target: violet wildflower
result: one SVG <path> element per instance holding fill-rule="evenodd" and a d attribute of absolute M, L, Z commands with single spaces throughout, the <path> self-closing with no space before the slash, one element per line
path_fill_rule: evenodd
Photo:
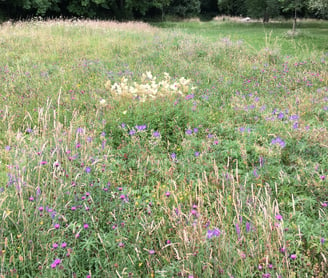
<path fill-rule="evenodd" d="M 7 145 L 5 148 L 6 151 L 10 151 L 11 147 Z"/>
<path fill-rule="evenodd" d="M 34 201 L 34 197 L 32 195 L 30 198 L 29 196 L 29 201 L 33 202 Z"/>
<path fill-rule="evenodd" d="M 247 234 L 251 229 L 251 225 L 250 222 L 246 222 L 245 227 L 246 225 L 246 230 Z"/>
<path fill-rule="evenodd" d="M 85 170 L 86 173 L 90 173 L 91 172 L 91 168 L 90 167 L 86 167 Z"/>
<path fill-rule="evenodd" d="M 320 239 L 320 243 L 323 244 L 325 243 L 325 238 L 323 237 Z"/>
<path fill-rule="evenodd" d="M 160 137 L 160 133 L 158 131 L 154 131 L 152 135 L 152 136 L 156 138 Z"/>
<path fill-rule="evenodd" d="M 278 119 L 283 119 L 284 117 L 284 113 L 282 112 L 280 112 L 277 116 Z"/>
<path fill-rule="evenodd" d="M 88 229 L 89 227 L 89 226 L 86 222 L 83 227 L 85 228 L 83 229 Z"/>
<path fill-rule="evenodd" d="M 212 230 L 209 229 L 207 232 L 207 238 L 210 239 L 213 237 L 219 237 L 221 233 L 221 231 L 217 228 L 215 228 Z"/>
<path fill-rule="evenodd" d="M 151 255 L 155 254 L 155 250 L 151 249 L 150 251 L 149 249 L 149 254 Z"/>
<path fill-rule="evenodd" d="M 59 229 L 60 227 L 60 225 L 58 224 L 56 224 L 54 225 L 55 229 Z"/>
<path fill-rule="evenodd" d="M 44 209 L 41 205 L 38 209 L 41 213 Z"/>
<path fill-rule="evenodd" d="M 177 154 L 173 153 L 172 152 L 171 157 L 173 160 L 176 159 L 176 155 Z"/>
<path fill-rule="evenodd" d="M 57 243 L 53 243 L 52 247 L 54 248 L 52 249 L 57 249 L 58 248 L 58 244 Z"/>
<path fill-rule="evenodd" d="M 187 129 L 189 130 L 185 130 L 187 131 L 185 132 L 187 135 L 191 135 L 192 134 L 192 130 L 191 129 Z"/>
<path fill-rule="evenodd" d="M 65 242 L 64 241 L 61 245 L 61 248 L 66 248 L 67 247 L 67 243 Z"/>
<path fill-rule="evenodd" d="M 321 180 L 325 180 L 326 176 L 325 178 L 325 175 L 321 175 L 320 178 Z"/>
<path fill-rule="evenodd" d="M 197 151 L 194 153 L 195 157 L 198 157 L 200 154 L 201 153 Z"/>
<path fill-rule="evenodd" d="M 137 132 L 134 130 L 130 130 L 129 133 L 130 136 L 132 136 Z"/>
<path fill-rule="evenodd" d="M 238 223 L 236 223 L 235 226 L 236 232 L 239 239 L 240 235 L 241 231 Z"/>
<path fill-rule="evenodd" d="M 290 258 L 293 260 L 294 260 L 298 257 L 297 256 L 296 254 L 292 254 L 291 256 L 290 254 Z"/>
<path fill-rule="evenodd" d="M 271 274 L 269 273 L 264 273 L 266 274 L 262 274 L 262 278 L 270 278 L 271 276 Z"/>
<path fill-rule="evenodd" d="M 166 192 L 165 195 L 167 197 L 169 197 L 171 193 L 170 192 Z"/>
<path fill-rule="evenodd" d="M 297 115 L 291 115 L 290 118 L 291 121 L 295 121 L 299 119 L 299 116 Z"/>
<path fill-rule="evenodd" d="M 193 131 L 195 133 L 196 133 L 200 130 L 198 128 L 194 128 Z"/>

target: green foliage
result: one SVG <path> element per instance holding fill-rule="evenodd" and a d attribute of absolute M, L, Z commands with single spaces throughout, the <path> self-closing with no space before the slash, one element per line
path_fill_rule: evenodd
<path fill-rule="evenodd" d="M 261 1 L 263 0 L 244 0 L 246 1 L 247 11 L 248 15 L 255 18 L 263 18 L 263 22 L 269 22 L 269 19 L 275 16 L 279 15 L 279 4 L 278 0 L 267 0 Z"/>

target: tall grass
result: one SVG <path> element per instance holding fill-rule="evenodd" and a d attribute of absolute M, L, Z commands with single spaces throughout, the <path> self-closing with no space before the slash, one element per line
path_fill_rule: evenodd
<path fill-rule="evenodd" d="M 249 44 L 224 36 L 214 40 L 176 30 L 163 30 L 141 23 L 125 23 L 86 21 L 72 22 L 51 21 L 8 24 L 0 26 L 0 77 L 2 81 L 0 109 L 0 253 L 0 277 L 275 277 L 327 277 L 327 182 L 328 154 L 327 129 L 328 97 L 327 54 L 319 49 L 311 50 L 305 41 L 288 56 L 283 51 L 284 37 L 277 40 L 262 36 L 264 47 L 257 51 Z"/>

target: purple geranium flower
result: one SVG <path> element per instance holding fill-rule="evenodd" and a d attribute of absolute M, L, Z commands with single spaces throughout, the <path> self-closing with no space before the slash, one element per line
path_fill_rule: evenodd
<path fill-rule="evenodd" d="M 212 230 L 209 229 L 207 232 L 207 238 L 210 239 L 213 237 L 219 237 L 221 233 L 219 229 L 217 228 L 215 228 Z"/>

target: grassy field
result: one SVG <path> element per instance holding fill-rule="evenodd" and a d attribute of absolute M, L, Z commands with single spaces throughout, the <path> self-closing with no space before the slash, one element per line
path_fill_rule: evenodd
<path fill-rule="evenodd" d="M 125 23 L 86 21 L 68 21 L 3 23 L 0 30 L 0 277 L 299 277 L 327 277 L 328 273 L 328 207 L 328 75 L 327 22 L 302 22 L 296 37 L 288 36 L 290 25 L 278 24 L 263 25 L 259 23 L 244 24 L 220 22 L 163 23 L 153 26 L 143 23 Z"/>

